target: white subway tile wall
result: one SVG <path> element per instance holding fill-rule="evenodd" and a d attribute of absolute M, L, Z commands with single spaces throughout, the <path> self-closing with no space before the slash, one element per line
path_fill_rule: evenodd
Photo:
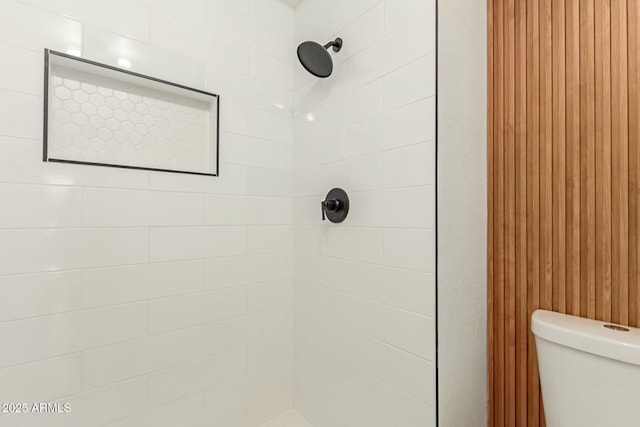
<path fill-rule="evenodd" d="M 0 0 L 0 309 L 0 402 L 70 402 L 71 414 L 0 414 L 0 426 L 121 427 L 255 427 L 292 408 L 292 296 L 292 216 L 294 11 L 275 0 L 119 0 L 115 1 L 25 0 Z M 120 59 L 127 59 L 134 71 L 220 94 L 222 99 L 220 176 L 216 178 L 42 162 L 43 78 L 45 47 L 117 66 Z"/>
<path fill-rule="evenodd" d="M 294 264 L 294 406 L 315 427 L 436 427 L 435 341 L 435 0 L 304 0 L 295 11 L 295 43 L 311 39 L 323 43 L 338 36 L 345 39 L 341 53 L 332 54 L 335 64 L 334 75 L 325 81 L 317 80 L 296 65 L 294 101 L 294 170 L 293 174 Z M 344 224 L 321 223 L 318 203 L 332 187 L 342 187 L 350 194 L 351 212 Z"/>
<path fill-rule="evenodd" d="M 0 414 L 0 427 L 50 426 L 55 427 L 255 427 L 259 426 L 370 427 L 435 427 L 435 0 L 304 0 L 295 11 L 276 0 L 118 0 L 113 2 L 58 0 L 0 0 L 0 247 L 0 402 L 71 402 L 71 414 Z M 129 60 L 132 70 L 221 95 L 220 178 L 42 162 L 43 54 L 45 47 L 117 66 L 121 59 Z M 334 56 L 335 74 L 327 80 L 314 79 L 297 63 L 294 50 L 300 41 L 313 40 L 323 43 L 338 36 L 345 38 L 344 50 Z M 331 187 L 345 187 L 352 200 L 352 211 L 344 225 L 321 223 L 319 203 Z"/>

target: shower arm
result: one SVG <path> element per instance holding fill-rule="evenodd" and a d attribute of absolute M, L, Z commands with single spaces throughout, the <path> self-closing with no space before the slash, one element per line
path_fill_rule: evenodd
<path fill-rule="evenodd" d="M 342 47 L 343 43 L 343 41 L 341 38 L 337 38 L 336 40 L 330 42 L 325 45 L 324 46 L 325 49 L 333 48 L 334 52 L 339 52 Z"/>

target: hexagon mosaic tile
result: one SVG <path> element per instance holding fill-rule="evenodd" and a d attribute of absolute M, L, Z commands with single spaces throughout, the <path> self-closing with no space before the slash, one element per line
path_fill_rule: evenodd
<path fill-rule="evenodd" d="M 159 90 L 63 67 L 52 67 L 50 82 L 50 99 L 48 153 L 49 158 L 62 160 L 203 173 L 211 173 L 215 159 L 215 126 L 212 122 L 211 105 L 206 102 L 177 95 Z"/>

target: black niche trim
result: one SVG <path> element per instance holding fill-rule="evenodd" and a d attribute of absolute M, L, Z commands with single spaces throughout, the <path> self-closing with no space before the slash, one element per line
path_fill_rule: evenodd
<path fill-rule="evenodd" d="M 220 172 L 219 168 L 220 162 L 219 156 L 220 152 L 220 96 L 216 94 L 143 74 L 90 60 L 83 58 L 48 49 L 44 49 L 44 112 L 43 117 L 44 121 L 43 126 L 43 162 L 49 162 L 118 168 L 125 169 L 164 172 L 216 177 L 220 176 Z M 49 87 L 50 55 L 53 55 L 111 70 L 152 81 L 174 87 L 216 98 L 216 173 L 209 173 L 190 171 L 155 168 L 94 162 L 49 158 L 48 154 Z"/>
<path fill-rule="evenodd" d="M 176 170 L 156 168 L 142 167 L 134 166 L 103 163 L 71 160 L 50 158 L 44 161 L 55 163 L 77 164 L 81 165 L 96 166 L 118 168 L 122 169 L 139 170 L 162 172 L 177 173 L 194 175 L 207 176 L 220 176 L 217 174 L 213 174 L 201 172 L 189 171 Z"/>

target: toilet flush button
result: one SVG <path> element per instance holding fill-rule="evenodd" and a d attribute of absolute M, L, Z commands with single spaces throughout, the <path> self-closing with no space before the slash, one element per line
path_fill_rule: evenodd
<path fill-rule="evenodd" d="M 616 331 L 623 332 L 627 332 L 631 331 L 627 328 L 615 325 L 607 324 L 602 326 L 605 328 Z"/>

